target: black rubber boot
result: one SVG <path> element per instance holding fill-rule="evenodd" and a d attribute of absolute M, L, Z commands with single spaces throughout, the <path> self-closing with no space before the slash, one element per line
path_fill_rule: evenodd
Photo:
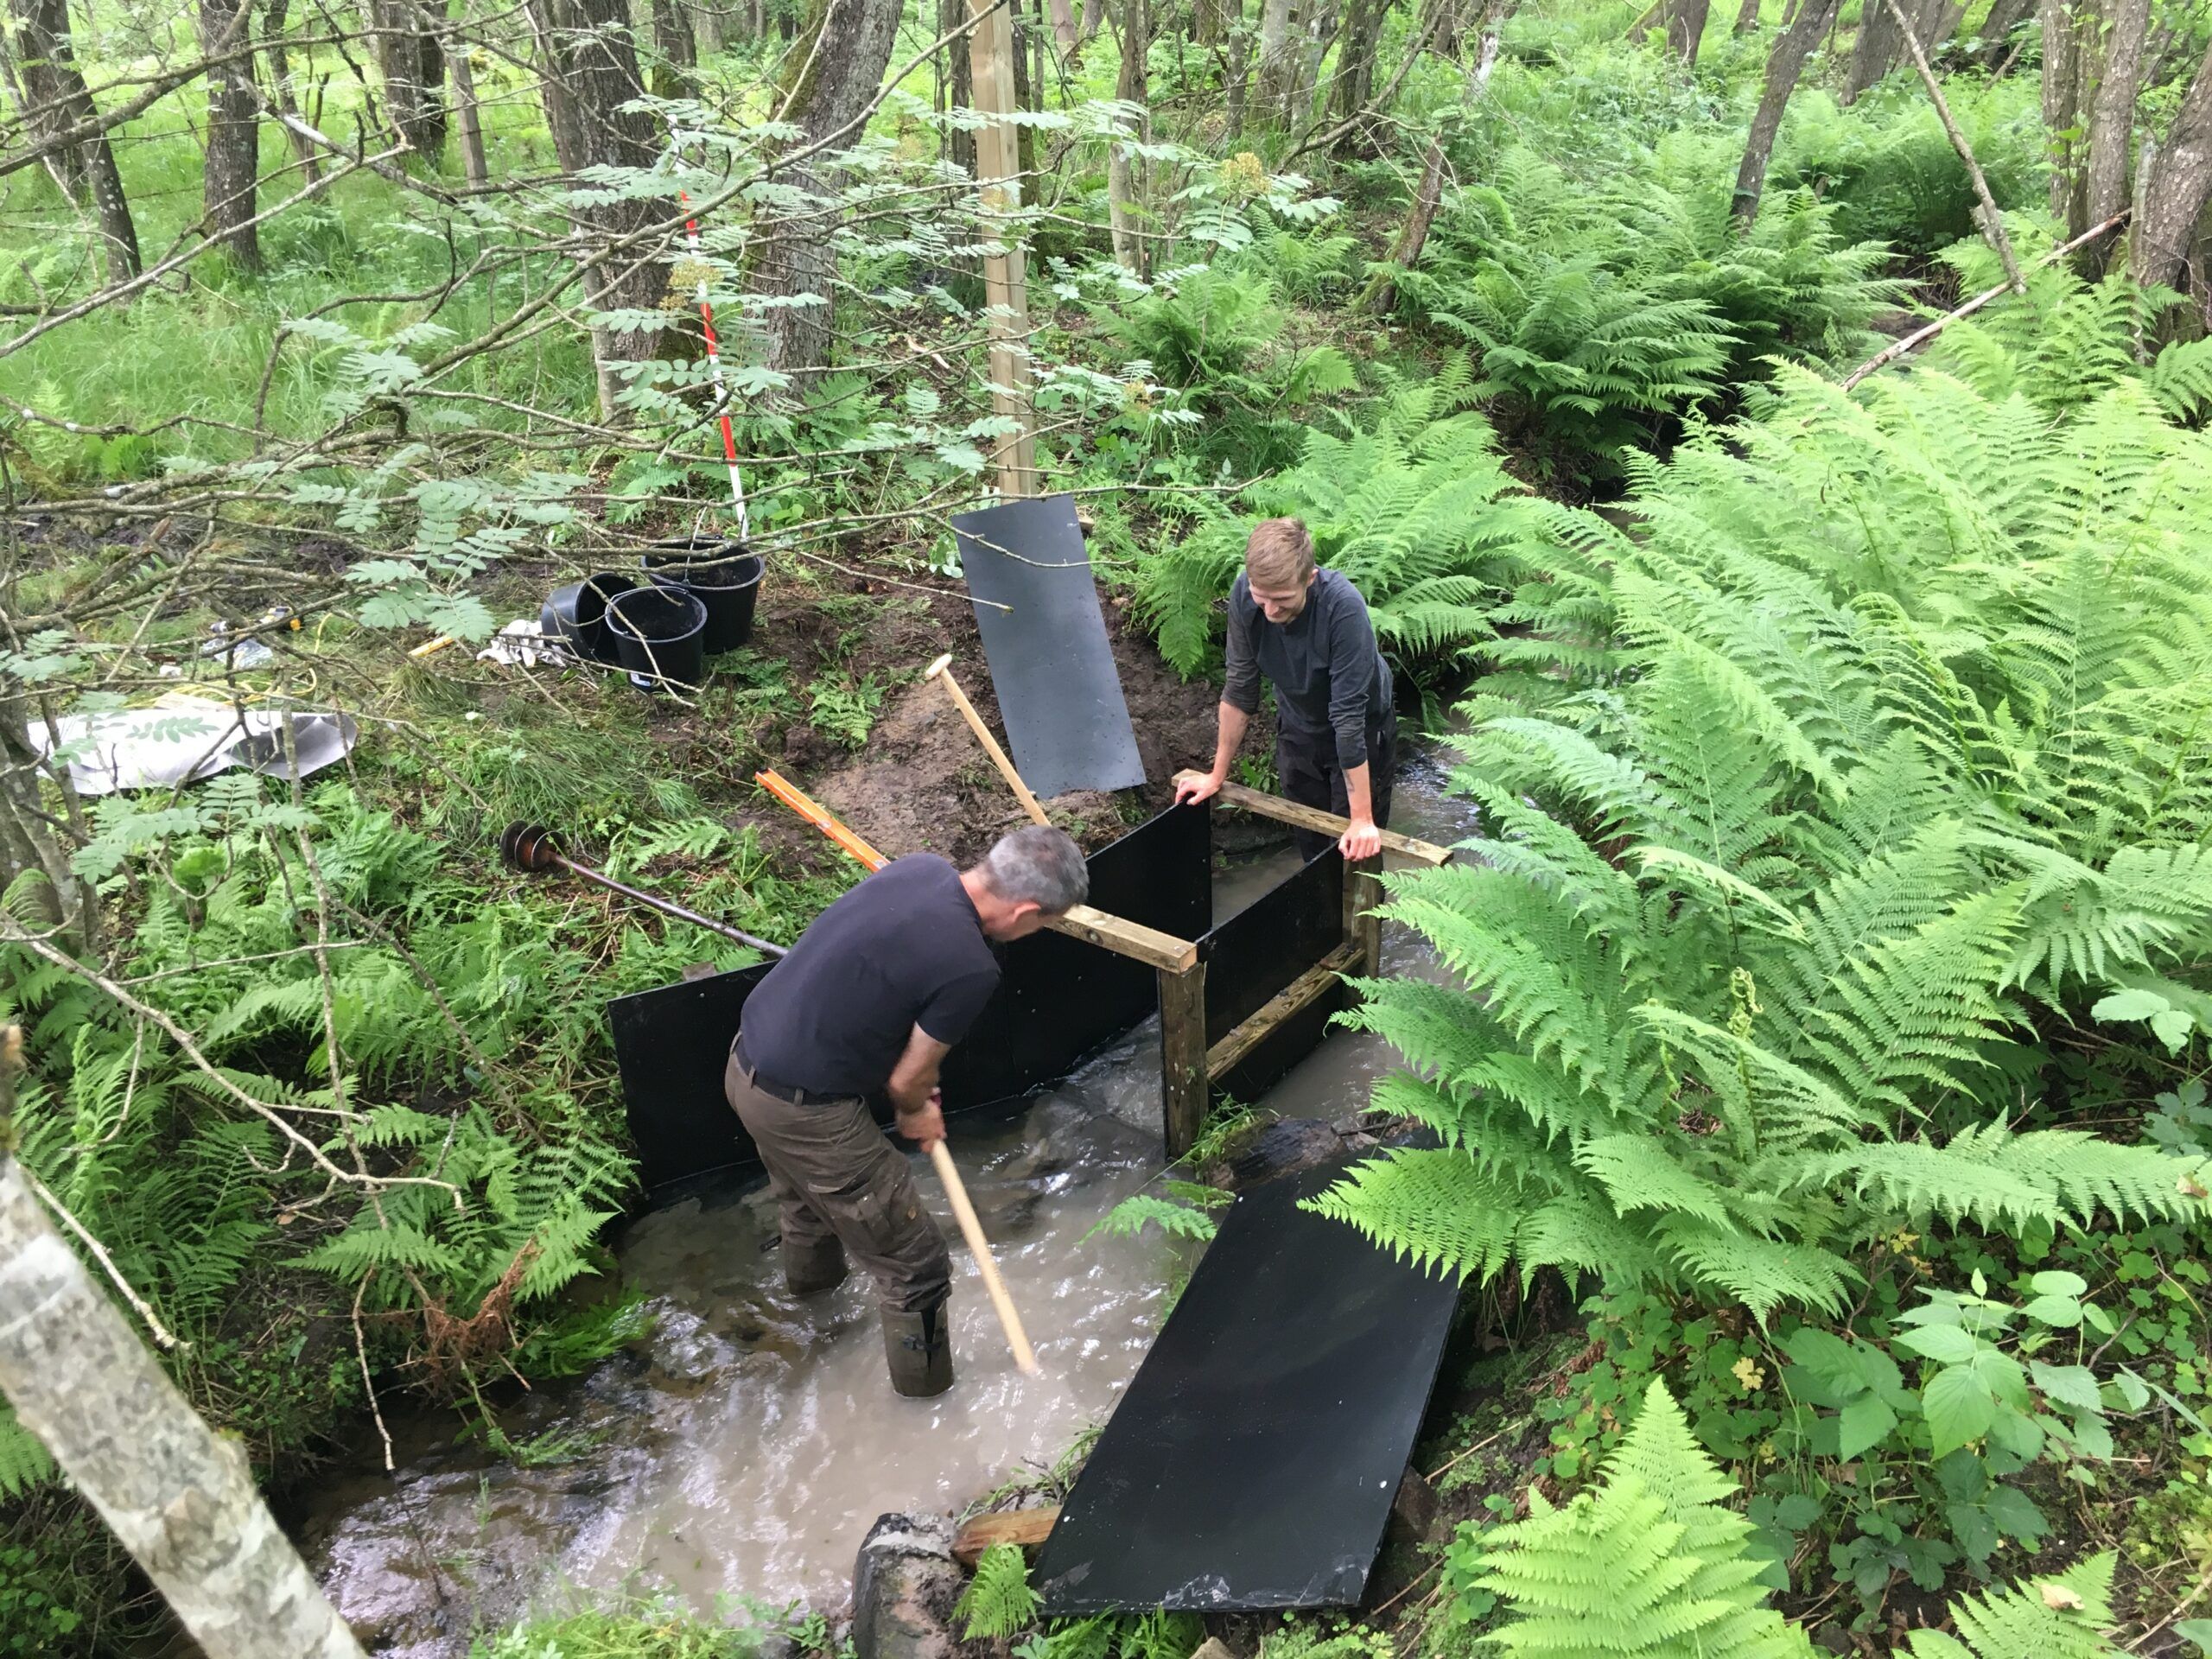
<path fill-rule="evenodd" d="M 842 1244 L 834 1236 L 817 1241 L 795 1244 L 786 1238 L 782 1246 L 784 1273 L 788 1288 L 794 1294 L 807 1295 L 825 1292 L 842 1284 L 850 1272 Z"/>
<path fill-rule="evenodd" d="M 889 1375 L 895 1392 L 906 1397 L 929 1397 L 943 1394 L 954 1382 L 947 1303 L 941 1303 L 933 1308 L 918 1313 L 885 1308 L 882 1317 Z"/>

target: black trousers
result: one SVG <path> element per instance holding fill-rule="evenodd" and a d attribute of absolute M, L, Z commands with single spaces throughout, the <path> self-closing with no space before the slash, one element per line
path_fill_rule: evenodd
<path fill-rule="evenodd" d="M 1275 753 L 1281 795 L 1293 802 L 1343 816 L 1350 814 L 1347 785 L 1338 764 L 1333 734 L 1308 734 L 1279 731 Z M 1396 753 L 1397 727 L 1395 709 L 1387 709 L 1378 726 L 1370 726 L 1367 737 L 1371 807 L 1377 827 L 1389 826 Z M 1315 831 L 1299 830 L 1293 834 L 1301 858 L 1308 861 L 1335 842 L 1334 838 Z"/>

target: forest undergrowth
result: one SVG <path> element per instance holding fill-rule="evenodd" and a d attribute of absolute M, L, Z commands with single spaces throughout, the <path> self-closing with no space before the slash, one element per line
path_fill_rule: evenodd
<path fill-rule="evenodd" d="M 1311 83 L 1273 99 L 1243 7 L 1122 4 L 1077 53 L 1039 47 L 1025 128 L 1040 467 L 1083 504 L 1101 580 L 1185 677 L 1219 673 L 1219 601 L 1255 518 L 1295 512 L 1369 599 L 1407 709 L 1447 741 L 1484 828 L 1452 868 L 1390 879 L 1389 915 L 1425 937 L 1456 982 L 1374 982 L 1353 1018 L 1405 1055 L 1373 1100 L 1440 1138 L 1355 1168 L 1319 1207 L 1468 1288 L 1522 1370 L 1486 1357 L 1443 1387 L 1516 1395 L 1512 1431 L 1456 1423 L 1422 1455 L 1459 1472 L 1385 1615 L 1245 1630 L 1265 1659 L 1905 1651 L 1920 1659 L 2212 1649 L 2212 1377 L 2206 1375 L 2212 923 L 2212 370 L 2200 261 L 2159 286 L 2078 256 L 2033 16 L 1976 0 L 1934 41 L 1941 112 L 1904 59 L 1858 86 L 1866 14 L 1834 5 L 1745 212 L 1745 135 L 1794 5 L 1697 19 L 1688 55 L 1621 3 L 1332 8 Z M 984 490 L 997 444 L 977 250 L 1003 227 L 973 191 L 948 84 L 901 80 L 842 142 L 830 304 L 793 305 L 749 237 L 790 208 L 787 54 L 823 9 L 675 62 L 659 26 L 636 29 L 634 105 L 682 153 L 577 168 L 539 109 L 540 60 L 479 44 L 478 123 L 503 189 L 472 190 L 454 158 L 364 162 L 390 100 L 337 37 L 295 49 L 344 178 L 122 302 L 67 315 L 112 283 L 62 170 L 20 166 L 0 181 L 0 459 L 8 509 L 0 582 L 12 882 L 0 907 L 0 1011 L 31 1043 L 11 1149 L 78 1228 L 192 1402 L 283 1491 L 401 1392 L 441 1398 L 496 1451 L 500 1390 L 585 1370 L 639 1334 L 603 1235 L 639 1196 L 601 1010 L 607 998 L 747 957 L 715 938 L 497 872 L 492 842 L 510 819 L 552 822 L 612 874 L 782 942 L 851 879 L 771 824 L 752 767 L 860 750 L 898 675 L 868 644 L 911 590 L 957 591 L 948 516 Z M 474 664 L 474 645 L 545 588 L 730 513 L 684 308 L 702 283 L 721 315 L 753 537 L 810 647 L 739 652 L 695 696 L 645 702 L 610 679 Z M 27 752 L 47 719 L 143 702 L 184 683 L 238 707 L 341 707 L 361 722 L 359 747 L 301 786 L 238 770 L 184 789 L 78 797 Z M 35 1440 L 0 1411 L 0 1655 L 151 1652 L 163 1615 Z M 480 1636 L 484 1659 L 753 1654 L 761 1638 L 647 1595 Z M 970 1591 L 968 1633 L 1033 1659 L 1185 1659 L 1203 1629 L 1168 1615 L 1039 1627 L 1019 1560 L 998 1555 Z M 191 83 L 113 131 L 143 245 L 198 246 L 208 93 Z M 684 191 L 715 211 L 642 292 L 571 293 L 579 240 Z M 2144 129 L 2181 121 L 2203 18 L 2162 3 Z M 1918 322 L 2006 279 L 2024 286 L 1856 386 L 1845 375 Z M 266 665 L 223 673 L 201 647 L 277 605 Z M 160 61 L 164 25 L 101 3 L 114 65 Z M 907 7 L 884 61 L 943 62 L 938 8 Z M 257 129 L 265 190 L 298 188 L 296 147 L 273 120 Z M 810 309 L 833 331 L 832 360 L 794 372 L 782 342 Z M 1339 132 L 1334 100 L 1363 39 L 1369 81 Z"/>

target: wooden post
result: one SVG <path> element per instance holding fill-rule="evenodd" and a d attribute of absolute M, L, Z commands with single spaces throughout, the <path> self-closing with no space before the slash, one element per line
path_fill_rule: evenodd
<path fill-rule="evenodd" d="M 1171 1162 L 1186 1154 L 1202 1130 L 1209 1107 L 1209 1077 L 1204 963 L 1200 961 L 1179 974 L 1160 969 L 1157 974 L 1161 1028 L 1164 1135 L 1167 1158 Z"/>
<path fill-rule="evenodd" d="M 987 256 L 982 263 L 991 343 L 989 359 L 995 411 L 1017 423 L 1017 431 L 999 440 L 991 454 L 1000 491 L 1011 499 L 1036 493 L 1025 260 L 1018 225 L 1008 217 L 991 230 L 1005 251 Z M 975 109 L 981 114 L 1008 117 L 1017 111 L 1010 0 L 969 0 L 972 27 L 969 47 Z M 1013 215 L 1020 208 L 1021 189 L 1018 127 L 1011 119 L 1000 119 L 976 131 L 976 173 L 986 219 Z"/>
<path fill-rule="evenodd" d="M 1344 864 L 1344 943 L 1357 949 L 1358 964 L 1353 971 L 1363 976 L 1372 976 L 1379 968 L 1381 921 L 1375 909 L 1383 898 L 1378 877 L 1383 864 L 1380 853 L 1370 858 Z"/>

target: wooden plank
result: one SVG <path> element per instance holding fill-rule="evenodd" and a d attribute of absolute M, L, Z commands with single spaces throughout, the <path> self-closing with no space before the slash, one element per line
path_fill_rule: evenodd
<path fill-rule="evenodd" d="M 1079 905 L 1046 925 L 1052 930 L 1142 962 L 1168 974 L 1181 974 L 1192 969 L 1198 958 L 1197 944 L 1097 910 L 1087 905 Z"/>
<path fill-rule="evenodd" d="M 984 1552 L 998 1544 L 1011 1543 L 1033 1550 L 1044 1544 L 1061 1514 L 1058 1504 L 1044 1507 L 991 1513 L 972 1518 L 960 1528 L 950 1548 L 954 1557 L 964 1568 L 973 1572 Z"/>
<path fill-rule="evenodd" d="M 1344 887 L 1344 935 L 1346 944 L 1355 946 L 1358 953 L 1357 973 L 1371 976 L 1380 968 L 1381 919 L 1375 908 L 1383 900 L 1379 876 L 1384 860 L 1379 855 L 1345 865 Z"/>
<path fill-rule="evenodd" d="M 1356 943 L 1340 946 L 1218 1041 L 1206 1052 L 1205 1064 L 1209 1082 L 1224 1077 L 1243 1061 L 1272 1031 L 1326 993 L 1341 976 L 1360 971 L 1360 951 Z"/>
<path fill-rule="evenodd" d="M 1180 973 L 1160 972 L 1158 976 L 1161 1032 L 1164 1134 L 1166 1156 L 1171 1162 L 1187 1153 L 1203 1128 L 1210 1101 L 1211 1074 L 1205 1038 L 1205 969 L 1202 962 Z"/>
<path fill-rule="evenodd" d="M 976 172 L 985 219 L 1003 219 L 989 229 L 1005 251 L 984 256 L 983 269 L 994 410 L 1018 423 L 1015 433 L 1000 441 L 990 456 L 1002 494 L 1020 498 L 1037 493 L 1031 391 L 1033 378 L 1028 346 L 1030 323 L 1026 296 L 1026 258 L 1017 219 L 1022 196 L 1017 126 L 1011 119 L 998 119 L 979 128 L 975 134 Z M 974 107 L 979 114 L 1007 117 L 1019 112 L 1014 75 L 1012 0 L 969 0 L 971 77 Z"/>
<path fill-rule="evenodd" d="M 1305 829 L 1339 836 L 1351 826 L 1347 818 L 1234 784 L 1224 783 L 1216 797 L 1221 803 Z M 1452 850 L 1386 829 L 1379 830 L 1382 849 L 1408 860 L 1431 866 L 1442 865 L 1452 859 Z M 1188 769 L 1176 775 L 1175 783 L 1202 779 L 1205 774 Z"/>

